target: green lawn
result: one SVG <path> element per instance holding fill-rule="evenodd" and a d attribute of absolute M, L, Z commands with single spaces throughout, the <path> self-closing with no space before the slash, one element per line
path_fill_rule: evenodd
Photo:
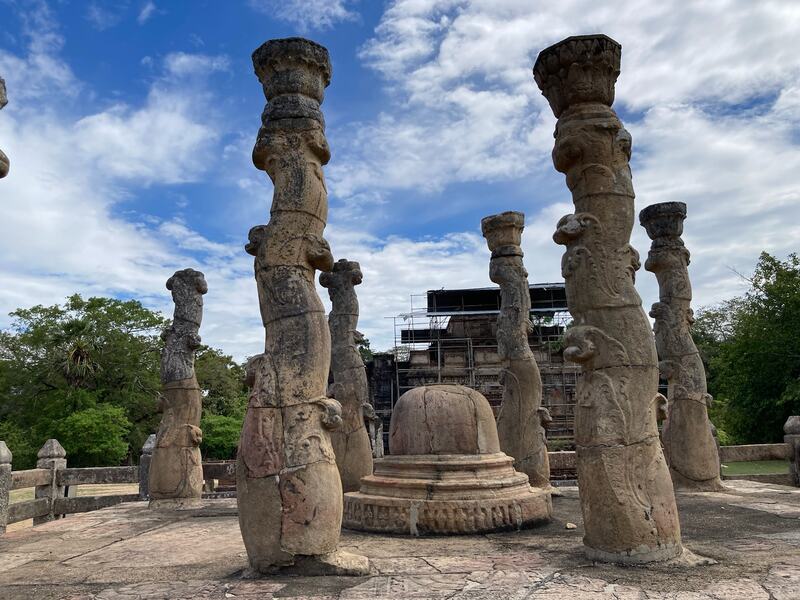
<path fill-rule="evenodd" d="M 789 470 L 789 462 L 785 460 L 768 460 L 766 461 L 736 462 L 731 462 L 723 463 L 722 468 L 723 474 L 728 476 L 741 475 L 768 474 L 788 474 Z"/>

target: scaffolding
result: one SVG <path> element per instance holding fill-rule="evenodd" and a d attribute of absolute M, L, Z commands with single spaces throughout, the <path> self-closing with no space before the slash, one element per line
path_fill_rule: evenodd
<path fill-rule="evenodd" d="M 374 397 L 376 410 L 384 419 L 388 433 L 388 420 L 397 398 L 411 388 L 431 383 L 451 383 L 471 387 L 486 396 L 495 411 L 499 408 L 503 391 L 500 382 L 502 367 L 496 340 L 496 321 L 500 306 L 499 287 L 461 290 L 431 290 L 424 294 L 411 294 L 409 312 L 391 317 L 394 334 L 394 347 L 388 360 L 393 364 L 393 380 L 389 389 L 385 386 L 380 398 Z M 548 437 L 551 447 L 568 447 L 574 440 L 575 390 L 580 371 L 578 366 L 563 363 L 561 344 L 564 330 L 571 320 L 567 310 L 563 283 L 531 284 L 532 317 L 533 329 L 529 341 L 541 373 L 543 388 L 543 405 L 549 409 L 553 420 L 548 430 Z"/>

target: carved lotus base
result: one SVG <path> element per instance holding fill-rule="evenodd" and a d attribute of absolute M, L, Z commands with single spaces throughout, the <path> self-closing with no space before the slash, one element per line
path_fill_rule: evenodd
<path fill-rule="evenodd" d="M 551 491 L 530 487 L 527 476 L 514 470 L 513 459 L 503 453 L 477 455 L 413 455 L 389 456 L 375 461 L 375 474 L 362 478 L 360 491 L 345 494 L 343 526 L 354 530 L 415 535 L 435 535 L 468 534 L 525 528 L 552 518 Z"/>

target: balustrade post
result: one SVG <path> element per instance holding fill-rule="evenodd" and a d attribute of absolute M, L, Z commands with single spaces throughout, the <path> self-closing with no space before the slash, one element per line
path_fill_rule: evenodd
<path fill-rule="evenodd" d="M 64 487 L 57 484 L 57 471 L 67 467 L 66 452 L 59 442 L 55 439 L 48 439 L 38 453 L 37 468 L 50 470 L 49 484 L 36 486 L 35 493 L 35 498 L 48 498 L 49 510 L 48 514 L 34 518 L 33 523 L 35 525 L 48 522 L 63 517 L 54 513 L 55 499 L 64 497 L 65 493 Z"/>
<path fill-rule="evenodd" d="M 139 496 L 140 500 L 145 500 L 149 499 L 149 473 L 152 456 L 156 441 L 156 434 L 150 434 L 146 440 L 142 448 L 139 464 Z"/>
<path fill-rule="evenodd" d="M 785 435 L 784 440 L 787 446 L 787 452 L 790 463 L 789 469 L 790 475 L 790 485 L 800 487 L 800 416 L 790 416 L 784 426 Z"/>
<path fill-rule="evenodd" d="M 0 535 L 4 534 L 6 529 L 10 499 L 10 492 L 12 480 L 12 454 L 4 441 L 0 441 Z"/>

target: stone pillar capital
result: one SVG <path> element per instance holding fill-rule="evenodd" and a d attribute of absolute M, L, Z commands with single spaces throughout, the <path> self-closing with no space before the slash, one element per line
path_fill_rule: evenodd
<path fill-rule="evenodd" d="M 524 214 L 516 211 L 507 211 L 502 213 L 485 217 L 481 221 L 481 227 L 482 235 L 486 238 L 489 249 L 492 253 L 492 257 L 509 256 L 524 256 L 520 247 L 524 225 Z"/>
<path fill-rule="evenodd" d="M 682 202 L 665 202 L 648 206 L 639 212 L 639 219 L 641 224 L 645 229 L 650 239 L 656 242 L 667 242 L 679 239 L 683 232 L 683 223 L 687 215 L 686 204 Z"/>
<path fill-rule="evenodd" d="M 572 105 L 583 103 L 600 103 L 610 107 L 614 100 L 616 80 L 620 73 L 621 53 L 621 44 L 602 34 L 569 37 L 541 51 L 538 56 L 533 68 L 534 79 L 549 103 L 553 112 L 557 118 Z"/>

